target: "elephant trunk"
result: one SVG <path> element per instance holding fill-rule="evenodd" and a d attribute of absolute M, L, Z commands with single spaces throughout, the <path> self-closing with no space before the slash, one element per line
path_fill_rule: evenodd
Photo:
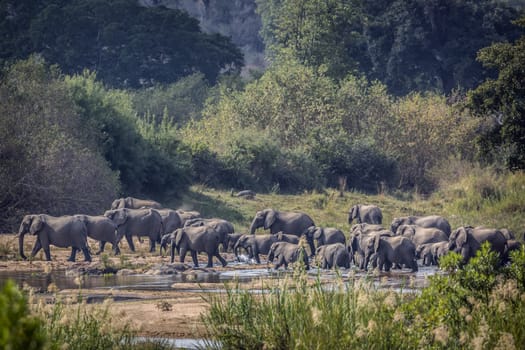
<path fill-rule="evenodd" d="M 250 234 L 255 234 L 256 229 L 261 226 L 257 225 L 256 220 L 255 220 L 251 223 L 250 228 Z"/>
<path fill-rule="evenodd" d="M 26 260 L 27 258 L 24 254 L 24 246 L 23 248 L 24 242 L 24 238 L 25 232 L 21 230 L 19 233 L 19 253 L 22 259 Z"/>
<path fill-rule="evenodd" d="M 238 242 L 237 242 L 234 247 L 234 253 L 237 260 L 238 261 L 240 261 L 238 254 L 239 246 Z"/>

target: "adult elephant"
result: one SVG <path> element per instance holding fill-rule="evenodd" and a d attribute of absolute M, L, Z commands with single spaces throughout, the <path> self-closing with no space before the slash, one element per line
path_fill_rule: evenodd
<path fill-rule="evenodd" d="M 67 216 L 55 217 L 43 214 L 29 215 L 24 216 L 19 229 L 19 254 L 25 261 L 27 258 L 24 254 L 23 246 L 25 233 L 29 233 L 38 236 L 30 257 L 34 257 L 40 249 L 44 250 L 47 261 L 51 261 L 50 248 L 50 244 L 62 248 L 72 247 L 73 249 L 68 261 L 75 261 L 76 250 L 82 250 L 86 261 L 91 261 L 91 257 L 87 245 L 87 228 L 83 221 L 74 216 Z"/>
<path fill-rule="evenodd" d="M 422 227 L 429 228 L 431 227 L 440 229 L 442 231 L 449 237 L 451 233 L 451 227 L 448 221 L 444 217 L 436 215 L 431 215 L 429 216 L 410 216 L 394 218 L 391 224 L 391 231 L 395 233 L 400 225 L 416 225 Z"/>
<path fill-rule="evenodd" d="M 157 209 L 161 209 L 162 205 L 154 200 L 140 199 L 132 197 L 128 197 L 124 198 L 120 198 L 113 201 L 111 206 L 111 210 L 126 208 L 131 209 L 152 208 Z"/>
<path fill-rule="evenodd" d="M 382 214 L 381 210 L 378 206 L 374 205 L 369 205 L 357 204 L 352 207 L 349 212 L 348 220 L 349 224 L 352 224 L 353 220 L 356 220 L 358 224 L 364 223 L 373 224 L 382 224 Z"/>
<path fill-rule="evenodd" d="M 366 252 L 367 257 L 375 253 L 377 260 L 377 266 L 380 270 L 389 271 L 393 265 L 410 267 L 413 273 L 414 272 L 418 271 L 418 267 L 415 252 L 416 248 L 413 242 L 408 238 L 401 236 L 394 236 L 392 237 L 376 235 L 370 242 Z"/>
<path fill-rule="evenodd" d="M 379 224 L 372 224 L 362 223 L 360 224 L 356 224 L 352 225 L 350 232 L 351 234 L 358 233 L 369 233 L 375 231 L 381 231 L 386 229 L 381 225 Z"/>
<path fill-rule="evenodd" d="M 351 235 L 348 244 L 348 250 L 350 254 L 351 259 L 358 268 L 362 270 L 367 270 L 370 260 L 373 256 L 367 256 L 366 253 L 370 240 L 373 240 L 376 235 L 383 236 L 393 236 L 393 233 L 390 231 L 382 229 L 383 230 L 362 232 L 358 230 L 354 231 Z"/>
<path fill-rule="evenodd" d="M 272 263 L 275 259 L 277 261 L 274 266 L 276 270 L 280 267 L 284 265 L 285 269 L 287 269 L 288 265 L 294 263 L 298 261 L 302 262 L 305 266 L 306 270 L 310 269 L 309 268 L 308 256 L 304 248 L 300 245 L 286 242 L 276 242 L 271 245 L 268 255 L 268 263 Z"/>
<path fill-rule="evenodd" d="M 476 253 L 484 242 L 489 242 L 493 251 L 499 253 L 501 259 L 503 258 L 507 247 L 507 241 L 504 235 L 498 229 L 468 226 L 458 227 L 450 236 L 449 241 L 449 250 L 462 254 L 464 263 L 468 262 Z"/>
<path fill-rule="evenodd" d="M 339 267 L 348 269 L 350 266 L 350 255 L 344 244 L 340 243 L 333 243 L 319 246 L 316 251 L 316 260 L 320 262 L 320 267 L 323 269 L 329 269 Z"/>
<path fill-rule="evenodd" d="M 343 232 L 336 228 L 329 227 L 325 227 L 311 226 L 306 230 L 305 234 L 308 240 L 313 240 L 317 241 L 317 248 L 323 245 L 336 243 L 340 243 L 344 245 L 346 244 L 346 238 Z"/>
<path fill-rule="evenodd" d="M 160 243 L 163 230 L 162 218 L 158 211 L 150 208 L 144 209 L 130 209 L 125 208 L 106 211 L 104 215 L 113 221 L 117 226 L 117 243 L 125 236 L 131 251 L 135 253 L 135 248 L 132 236 L 144 237 L 145 236 L 149 238 L 150 242 L 150 252 L 155 252 L 155 243 Z"/>
<path fill-rule="evenodd" d="M 228 247 L 228 234 L 234 233 L 234 227 L 232 223 L 226 220 L 218 218 L 212 218 L 208 219 L 200 218 L 196 218 L 185 221 L 184 227 L 190 226 L 194 227 L 203 226 L 209 226 L 213 228 L 220 234 L 221 242 L 224 251 L 226 252 Z"/>
<path fill-rule="evenodd" d="M 294 235 L 284 234 L 280 232 L 274 235 L 270 234 L 258 235 L 245 234 L 240 237 L 237 241 L 234 247 L 234 253 L 238 261 L 240 261 L 239 254 L 239 249 L 245 249 L 248 253 L 248 257 L 255 259 L 256 263 L 261 264 L 259 254 L 268 255 L 271 247 L 273 243 L 281 241 L 295 244 L 299 244 L 299 238 Z"/>
<path fill-rule="evenodd" d="M 117 255 L 120 251 L 117 243 L 117 225 L 110 219 L 102 215 L 96 216 L 82 215 L 80 214 L 75 216 L 85 223 L 87 230 L 87 236 L 95 240 L 99 241 L 99 250 L 94 254 L 98 255 L 103 252 L 106 243 L 111 243 L 113 250 Z"/>
<path fill-rule="evenodd" d="M 176 210 L 170 209 L 156 209 L 161 216 L 163 225 L 163 234 L 170 233 L 183 226 L 182 220 L 180 214 Z"/>
<path fill-rule="evenodd" d="M 209 226 L 200 226 L 196 227 L 186 226 L 187 227 L 180 228 L 169 234 L 163 235 L 161 242 L 161 249 L 166 247 L 168 243 L 171 243 L 171 263 L 174 263 L 175 249 L 178 249 L 179 253 L 180 262 L 184 263 L 185 257 L 187 252 L 190 252 L 195 267 L 199 267 L 197 256 L 197 254 L 203 252 L 208 255 L 208 262 L 207 267 L 213 267 L 213 257 L 216 257 L 221 263 L 223 267 L 227 265 L 227 263 L 223 257 L 219 254 L 220 235 L 215 229 Z"/>
<path fill-rule="evenodd" d="M 444 232 L 437 228 L 432 228 L 434 227 L 427 228 L 415 225 L 400 225 L 397 230 L 396 234 L 409 238 L 415 244 L 416 248 L 422 244 L 439 242 L 448 241 L 448 236 Z"/>
<path fill-rule="evenodd" d="M 181 209 L 177 209 L 176 211 L 179 215 L 181 219 L 181 226 L 182 228 L 185 224 L 187 220 L 196 219 L 196 218 L 200 218 L 201 216 L 200 212 L 192 210 L 192 211 L 185 210 Z"/>
<path fill-rule="evenodd" d="M 304 234 L 308 228 L 315 225 L 311 217 L 305 213 L 299 212 L 277 211 L 273 209 L 265 209 L 256 213 L 250 227 L 250 234 L 254 234 L 257 228 L 263 227 L 265 230 L 269 229 L 271 234 L 275 234 L 279 232 L 300 236 Z M 310 249 L 311 255 L 315 254 L 315 247 L 313 241 L 307 239 Z"/>

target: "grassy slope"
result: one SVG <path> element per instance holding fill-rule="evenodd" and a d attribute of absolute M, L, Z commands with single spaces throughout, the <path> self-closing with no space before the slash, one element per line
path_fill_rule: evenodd
<path fill-rule="evenodd" d="M 463 203 L 468 202 L 468 196 L 446 196 L 442 193 L 427 199 L 400 200 L 388 195 L 367 195 L 356 192 L 346 192 L 342 198 L 337 191 L 329 189 L 324 193 L 308 193 L 296 195 L 258 194 L 254 200 L 232 197 L 229 192 L 216 190 L 200 186 L 193 186 L 189 194 L 180 201 L 169 203 L 171 207 L 193 209 L 200 211 L 204 217 L 220 217 L 231 221 L 235 226 L 237 232 L 246 233 L 256 211 L 266 208 L 272 208 L 285 211 L 302 211 L 308 213 L 318 226 L 338 227 L 348 234 L 350 226 L 347 221 L 349 208 L 357 203 L 378 205 L 383 210 L 383 224 L 388 227 L 394 217 L 412 215 L 442 215 L 449 220 L 453 228 L 463 225 L 484 225 L 489 227 L 508 228 L 522 239 L 525 226 L 524 206 L 521 202 L 525 200 L 525 188 L 514 200 L 515 210 L 500 209 L 502 204 L 492 202 L 470 208 Z"/>

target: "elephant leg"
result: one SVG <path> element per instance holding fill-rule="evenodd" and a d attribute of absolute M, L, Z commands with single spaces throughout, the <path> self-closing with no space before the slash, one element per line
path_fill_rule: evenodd
<path fill-rule="evenodd" d="M 51 261 L 50 246 L 49 240 L 47 236 L 45 235 L 39 235 L 39 240 L 42 247 L 44 251 L 46 258 L 47 261 Z"/>
<path fill-rule="evenodd" d="M 197 252 L 192 250 L 191 253 L 192 258 L 194 265 L 194 267 L 199 267 L 198 263 Z M 213 265 L 211 260 L 211 256 L 207 256 L 209 257 L 208 264 L 211 265 L 206 267 L 212 267 Z"/>
<path fill-rule="evenodd" d="M 132 252 L 135 252 L 135 247 L 133 242 L 132 235 L 130 235 L 126 234 L 125 236 L 128 243 L 129 247 Z"/>
<path fill-rule="evenodd" d="M 225 259 L 220 255 L 218 251 L 216 251 L 215 255 L 217 258 L 221 263 L 223 267 L 227 266 L 227 263 Z M 258 255 L 257 256 L 258 258 Z"/>
<path fill-rule="evenodd" d="M 75 262 L 76 258 L 77 247 L 76 249 L 76 247 L 72 247 L 71 251 L 71 255 L 70 256 L 67 260 L 68 261 Z"/>
<path fill-rule="evenodd" d="M 92 261 L 91 256 L 89 250 L 87 246 L 86 246 L 82 248 L 83 256 L 84 254 L 84 259 L 86 262 L 90 262 Z"/>
<path fill-rule="evenodd" d="M 172 241 L 171 248 L 171 253 L 170 257 L 171 255 L 170 262 L 172 263 L 174 262 L 175 250 L 175 245 Z"/>
<path fill-rule="evenodd" d="M 36 240 L 31 253 L 31 256 L 34 257 L 42 247 L 41 243 L 39 238 L 36 239 L 38 240 Z"/>
<path fill-rule="evenodd" d="M 259 254 L 258 248 L 256 247 L 257 246 L 253 247 L 253 257 L 255 260 L 257 264 L 261 264 Z"/>
<path fill-rule="evenodd" d="M 99 244 L 99 250 L 94 254 L 98 255 L 101 254 L 104 250 L 104 249 L 106 242 L 104 241 L 100 241 Z"/>
<path fill-rule="evenodd" d="M 187 251 L 188 250 L 184 247 L 180 247 L 182 248 L 179 248 L 179 258 L 181 259 L 179 259 L 181 263 L 184 263 L 185 258 Z M 173 247 L 173 244 L 172 245 Z"/>
<path fill-rule="evenodd" d="M 154 239 L 150 238 L 150 253 L 156 252 L 155 251 L 155 243 L 156 243 Z"/>
<path fill-rule="evenodd" d="M 213 254 L 207 254 L 208 256 L 208 262 L 206 267 L 210 268 L 213 267 Z"/>

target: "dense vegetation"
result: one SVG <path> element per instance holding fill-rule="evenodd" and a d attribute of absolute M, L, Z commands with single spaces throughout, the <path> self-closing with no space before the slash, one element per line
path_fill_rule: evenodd
<path fill-rule="evenodd" d="M 524 276 L 525 250 L 515 251 L 511 265 L 505 268 L 498 268 L 498 259 L 486 244 L 464 269 L 457 269 L 461 255 L 452 253 L 442 259 L 441 267 L 449 271 L 447 275 L 435 275 L 430 278 L 430 285 L 420 293 L 411 293 L 408 280 L 405 293 L 373 288 L 371 284 L 355 281 L 351 276 L 348 280 L 341 278 L 331 285 L 327 286 L 319 280 L 313 285 L 309 284 L 305 273 L 299 269 L 293 279 L 283 281 L 276 285 L 263 285 L 263 293 L 255 294 L 234 285 L 228 288 L 226 295 L 209 295 L 210 310 L 203 318 L 209 332 L 209 347 L 225 349 L 304 349 L 319 348 L 390 349 L 507 349 L 520 348 L 525 341 L 525 323 Z"/>
<path fill-rule="evenodd" d="M 191 183 L 226 189 L 251 189 L 261 192 L 297 193 L 330 187 L 399 195 L 403 192 L 430 194 L 454 179 L 458 181 L 488 167 L 487 174 L 498 173 L 498 180 L 525 168 L 524 145 L 523 36 L 512 42 L 497 43 L 480 51 L 476 63 L 475 52 L 493 41 L 516 39 L 523 21 L 510 22 L 517 17 L 516 7 L 493 1 L 471 2 L 409 2 L 257 1 L 270 63 L 266 71 L 250 78 L 241 78 L 233 68 L 240 65 L 239 53 L 226 38 L 201 33 L 196 22 L 181 11 L 157 7 L 140 7 L 133 1 L 104 2 L 82 1 L 13 2 L 6 0 L 0 2 L 3 15 L 0 30 L 5 40 L 0 44 L 3 69 L 0 78 L 0 231 L 14 230 L 24 212 L 46 212 L 55 215 L 77 213 L 100 213 L 120 194 L 150 197 L 166 203 L 180 198 Z M 429 51 L 448 60 L 446 64 L 424 59 Z M 479 64 L 495 75 L 478 86 L 487 73 Z M 435 84 L 436 67 L 444 72 Z M 407 84 L 397 84 L 401 76 L 407 78 Z"/>

